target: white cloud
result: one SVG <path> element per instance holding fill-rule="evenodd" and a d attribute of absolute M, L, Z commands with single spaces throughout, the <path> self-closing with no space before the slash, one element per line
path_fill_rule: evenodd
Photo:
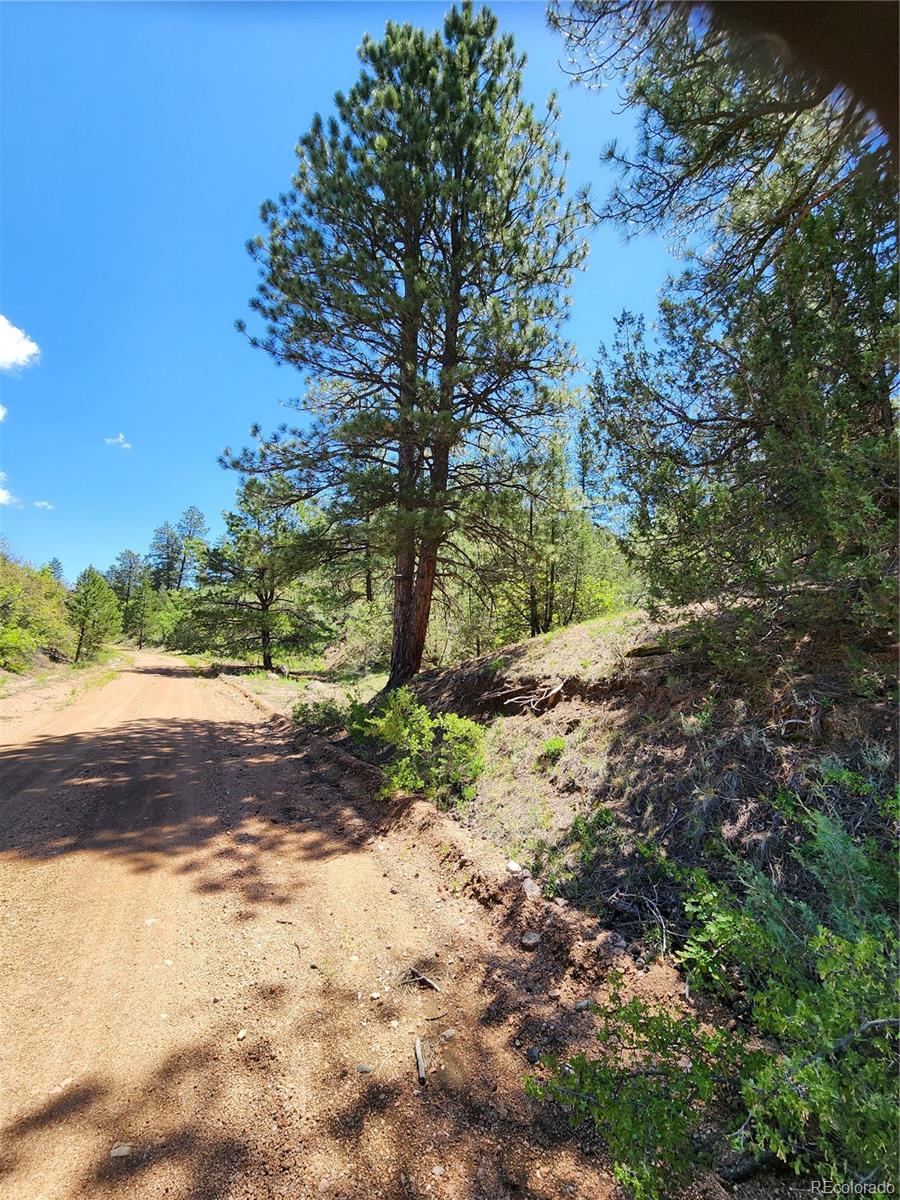
<path fill-rule="evenodd" d="M 8 410 L 4 405 L 0 404 L 0 423 L 4 420 L 7 414 Z"/>
<path fill-rule="evenodd" d="M 128 450 L 132 448 L 132 444 L 125 440 L 124 434 L 120 432 L 116 437 L 106 437 L 104 440 L 106 444 L 119 446 L 124 450 Z"/>
<path fill-rule="evenodd" d="M 37 500 L 33 502 L 33 506 L 40 509 L 51 510 L 55 507 L 52 503 L 45 500 Z"/>
<path fill-rule="evenodd" d="M 19 505 L 19 501 L 10 491 L 5 485 L 6 479 L 6 474 L 0 471 L 0 506 L 15 506 Z"/>
<path fill-rule="evenodd" d="M 10 370 L 31 365 L 40 358 L 40 348 L 24 331 L 16 327 L 4 316 L 0 313 L 0 370 Z"/>

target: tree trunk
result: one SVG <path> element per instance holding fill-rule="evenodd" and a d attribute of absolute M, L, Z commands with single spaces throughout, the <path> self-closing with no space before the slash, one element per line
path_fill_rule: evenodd
<path fill-rule="evenodd" d="M 79 634 L 74 660 L 76 664 L 79 660 L 85 635 L 86 625 L 82 624 L 79 630 Z"/>
<path fill-rule="evenodd" d="M 420 669 L 427 635 L 437 570 L 437 560 L 440 538 L 432 537 L 425 541 L 420 550 L 416 581 L 412 653 L 412 660 L 415 674 Z"/>
<path fill-rule="evenodd" d="M 391 690 L 400 686 L 415 674 L 418 668 L 414 652 L 416 544 L 416 493 L 418 461 L 414 415 L 416 405 L 418 342 L 420 320 L 419 303 L 415 298 L 415 264 L 408 258 L 405 269 L 405 292 L 407 303 L 400 328 L 400 385 L 398 421 L 397 498 L 397 520 L 394 583 L 392 647 L 389 677 L 385 690 Z M 418 254 L 420 249 L 417 243 L 411 253 Z"/>
<path fill-rule="evenodd" d="M 402 685 L 417 672 L 418 664 L 414 660 L 415 590 L 416 554 L 415 550 L 414 509 L 408 498 L 404 499 L 405 477 L 414 473 L 414 451 L 411 443 L 399 448 L 401 500 L 398 515 L 397 546 L 395 558 L 392 643 L 390 670 L 386 690 L 391 690 Z"/>
<path fill-rule="evenodd" d="M 530 637 L 537 637 L 541 632 L 541 626 L 538 608 L 538 601 L 536 585 L 533 580 L 529 584 L 529 613 Z"/>
<path fill-rule="evenodd" d="M 365 597 L 367 602 L 371 603 L 374 597 L 373 578 L 371 562 L 371 547 L 367 537 L 364 547 L 365 575 Z M 367 513 L 366 520 L 367 531 L 370 523 L 370 517 Z"/>

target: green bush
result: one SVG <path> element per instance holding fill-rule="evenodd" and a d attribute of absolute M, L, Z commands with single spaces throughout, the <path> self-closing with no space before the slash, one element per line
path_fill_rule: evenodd
<path fill-rule="evenodd" d="M 346 708 L 333 699 L 324 699 L 316 701 L 302 701 L 296 704 L 291 712 L 294 722 L 310 732 L 327 736 L 338 732 L 346 727 L 348 713 Z"/>
<path fill-rule="evenodd" d="M 378 700 L 372 710 L 354 699 L 345 707 L 332 700 L 298 703 L 293 710 L 293 720 L 312 732 L 329 735 L 345 729 L 352 741 L 361 747 L 372 747 L 388 760 L 383 765 L 385 795 L 397 791 L 422 792 L 442 807 L 464 804 L 473 798 L 475 785 L 484 769 L 484 731 L 475 722 L 452 713 L 432 717 L 424 706 L 418 703 L 408 688 L 399 688 Z"/>
<path fill-rule="evenodd" d="M 565 738 L 560 735 L 554 735 L 547 739 L 544 743 L 538 756 L 538 762 L 546 768 L 550 768 L 556 764 L 562 756 L 566 747 Z"/>
<path fill-rule="evenodd" d="M 435 736 L 434 722 L 425 707 L 417 703 L 408 688 L 400 688 L 390 692 L 368 725 L 368 735 L 389 750 L 392 756 L 385 770 L 385 791 L 426 791 Z"/>
<path fill-rule="evenodd" d="M 437 737 L 436 755 L 429 774 L 430 793 L 440 806 L 453 802 L 457 804 L 471 801 L 475 794 L 475 786 L 485 767 L 484 744 L 484 730 L 474 722 L 453 713 L 439 715 L 435 722 Z"/>
<path fill-rule="evenodd" d="M 401 688 L 387 695 L 379 713 L 369 722 L 368 735 L 392 751 L 392 758 L 385 770 L 385 791 L 407 790 L 423 792 L 442 807 L 463 804 L 473 798 L 475 783 L 484 770 L 484 732 L 475 722 L 451 713 L 432 718 L 425 707 L 417 703 L 408 688 Z"/>
<path fill-rule="evenodd" d="M 614 976 L 609 1004 L 598 1007 L 600 1058 L 592 1059 L 581 1053 L 562 1066 L 547 1060 L 556 1071 L 548 1084 L 529 1078 L 525 1086 L 534 1097 L 554 1099 L 567 1107 L 576 1120 L 590 1119 L 607 1142 L 616 1180 L 638 1200 L 657 1200 L 672 1186 L 688 1179 L 696 1159 L 693 1140 L 707 1107 L 714 1099 L 720 1113 L 724 1093 L 718 1082 L 724 1069 L 736 1074 L 744 1069 L 750 1057 L 742 1041 L 723 1031 L 705 1031 L 693 1016 L 673 1014 L 634 998 L 624 1003 L 618 988 L 619 977 Z"/>
<path fill-rule="evenodd" d="M 781 797 L 807 835 L 792 853 L 819 887 L 818 914 L 807 903 L 787 895 L 766 876 L 743 863 L 734 863 L 734 887 L 711 881 L 703 870 L 666 866 L 669 876 L 682 887 L 689 930 L 678 958 L 692 986 L 726 998 L 740 994 L 755 1031 L 770 1047 L 765 1054 L 749 1054 L 734 1039 L 708 1038 L 693 1017 L 652 1013 L 638 1001 L 622 1004 L 617 994 L 601 1013 L 600 1059 L 576 1058 L 556 1071 L 541 1093 L 567 1102 L 578 1115 L 591 1117 L 608 1142 L 620 1181 L 640 1200 L 656 1200 L 668 1179 L 684 1176 L 695 1157 L 691 1139 L 703 1104 L 728 1105 L 739 1094 L 745 1116 L 733 1148 L 755 1156 L 771 1153 L 798 1173 L 809 1169 L 839 1185 L 861 1179 L 895 1183 L 898 999 L 897 973 L 896 872 L 871 840 L 853 837 L 834 814 L 805 810 L 795 798 Z M 612 1053 L 617 1028 L 620 1036 L 622 1053 Z M 646 1059 L 653 1069 L 635 1067 Z"/>
<path fill-rule="evenodd" d="M 37 569 L 12 557 L 0 541 L 0 668 L 16 672 L 25 670 L 40 651 L 57 660 L 69 657 L 75 644 L 72 628 L 67 617 L 65 587 L 56 579 L 48 568 Z"/>

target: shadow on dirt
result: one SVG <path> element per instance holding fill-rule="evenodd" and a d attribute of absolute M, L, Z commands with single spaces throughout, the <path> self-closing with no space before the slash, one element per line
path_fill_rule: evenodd
<path fill-rule="evenodd" d="M 261 868 L 267 856 L 286 855 L 297 861 L 324 860 L 359 846 L 384 822 L 384 811 L 368 815 L 354 803 L 371 790 L 362 766 L 335 761 L 324 745 L 295 746 L 269 725 L 242 721 L 155 717 L 88 731 L 37 737 L 0 753 L 0 858 L 47 860 L 63 855 L 91 852 L 126 860 L 132 870 L 143 873 L 161 869 L 190 875 L 197 892 L 233 891 L 240 897 L 243 920 L 253 916 L 262 906 L 281 906 L 292 899 L 267 885 Z M 192 678 L 190 668 L 165 665 L 133 667 L 137 673 Z"/>

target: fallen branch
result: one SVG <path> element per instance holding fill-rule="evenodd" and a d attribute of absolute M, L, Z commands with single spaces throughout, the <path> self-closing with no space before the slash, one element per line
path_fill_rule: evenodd
<path fill-rule="evenodd" d="M 422 1047 L 420 1038 L 416 1038 L 414 1048 L 419 1083 L 424 1086 L 427 1082 L 426 1069 Z"/>
<path fill-rule="evenodd" d="M 400 977 L 399 981 L 400 985 L 406 985 L 414 983 L 421 983 L 431 988 L 437 992 L 441 992 L 440 986 L 432 979 L 414 968 L 408 968 Z"/>

